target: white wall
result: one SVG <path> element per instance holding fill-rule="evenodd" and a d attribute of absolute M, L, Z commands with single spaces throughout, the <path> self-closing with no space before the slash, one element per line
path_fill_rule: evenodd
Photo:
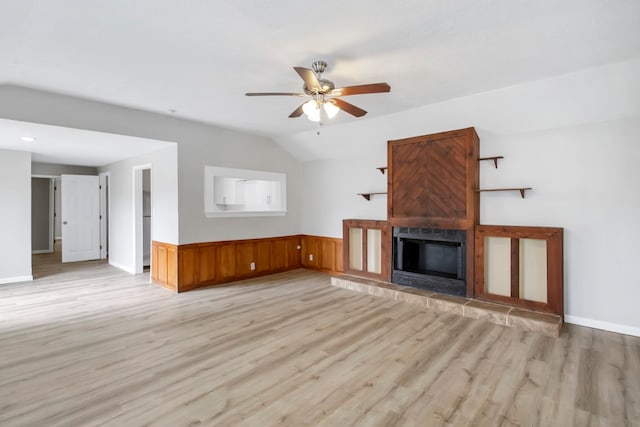
<path fill-rule="evenodd" d="M 386 180 L 381 180 L 376 167 L 386 164 L 386 141 L 475 125 L 480 138 L 481 156 L 505 155 L 496 171 L 488 161 L 481 164 L 481 187 L 532 187 L 523 201 L 518 193 L 482 193 L 481 198 L 481 223 L 563 227 L 565 231 L 565 309 L 567 321 L 631 334 L 640 335 L 640 316 L 637 309 L 640 287 L 636 265 L 640 255 L 640 167 L 640 147 L 636 136 L 640 134 L 640 60 L 602 67 L 431 105 L 392 116 L 373 118 L 338 127 L 325 127 L 320 137 L 311 131 L 278 140 L 304 160 L 304 170 L 302 209 L 301 233 L 341 237 L 341 220 L 345 218 L 386 218 L 386 195 L 365 202 L 356 192 L 385 191 Z"/>
<path fill-rule="evenodd" d="M 179 143 L 180 222 L 180 243 L 186 243 L 255 238 L 299 234 L 300 216 L 301 175 L 300 164 L 296 159 L 273 142 L 266 138 L 217 129 L 202 135 L 195 135 L 186 143 Z M 204 212 L 204 169 L 205 165 L 283 173 L 287 176 L 287 212 L 286 216 L 266 217 L 218 218 L 206 218 Z"/>
<path fill-rule="evenodd" d="M 387 192 L 387 177 L 379 172 L 376 167 L 386 166 L 386 150 L 369 150 L 356 157 L 330 160 L 326 159 L 306 163 L 304 167 L 303 193 L 301 227 L 301 232 L 305 234 L 334 237 L 342 237 L 342 220 L 351 218 L 364 219 L 380 219 L 385 220 L 387 216 L 387 195 L 373 195 L 369 202 L 356 194 L 371 192 Z"/>
<path fill-rule="evenodd" d="M 31 280 L 32 276 L 31 259 L 31 154 L 27 152 L 0 150 L 0 240 L 0 284 L 18 281 Z"/>
<path fill-rule="evenodd" d="M 522 201 L 517 193 L 482 193 L 481 198 L 481 220 L 485 224 L 559 226 L 564 228 L 565 250 L 565 309 L 569 321 L 582 322 L 588 319 L 611 323 L 615 325 L 592 325 L 616 329 L 616 325 L 625 325 L 636 329 L 635 334 L 640 333 L 640 322 L 636 302 L 640 297 L 640 281 L 637 274 L 637 261 L 640 257 L 640 188 L 640 146 L 636 140 L 640 130 L 640 117 L 506 136 L 493 136 L 481 141 L 481 153 L 506 156 L 496 171 L 489 163 L 481 166 L 481 185 L 486 188 L 524 185 L 534 187 Z M 621 328 L 623 332 L 631 333 L 634 331 Z"/>
<path fill-rule="evenodd" d="M 111 264 L 130 272 L 135 272 L 134 199 L 133 183 L 134 179 L 134 167 L 151 163 L 152 213 L 153 219 L 151 232 L 153 240 L 174 244 L 178 244 L 178 222 L 177 149 L 175 145 L 145 155 L 125 160 L 114 164 L 99 168 L 100 173 L 108 171 L 110 175 L 109 186 L 109 260 Z"/>

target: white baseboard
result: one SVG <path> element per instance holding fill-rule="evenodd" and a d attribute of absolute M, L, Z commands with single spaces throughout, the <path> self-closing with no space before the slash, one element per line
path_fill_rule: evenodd
<path fill-rule="evenodd" d="M 136 274 L 134 268 L 122 265 L 117 263 L 110 260 L 109 261 L 109 265 L 110 265 L 117 268 L 122 270 L 131 274 Z"/>
<path fill-rule="evenodd" d="M 33 276 L 31 275 L 27 275 L 29 276 L 18 276 L 14 277 L 0 278 L 0 284 L 16 283 L 19 282 L 31 281 L 33 280 Z"/>
<path fill-rule="evenodd" d="M 43 250 L 32 250 L 32 254 L 41 254 L 50 253 L 54 252 L 51 250 L 45 249 Z"/>
<path fill-rule="evenodd" d="M 570 315 L 564 315 L 565 322 L 577 325 L 619 333 L 634 336 L 640 337 L 640 328 L 632 326 L 613 323 L 586 318 Z"/>

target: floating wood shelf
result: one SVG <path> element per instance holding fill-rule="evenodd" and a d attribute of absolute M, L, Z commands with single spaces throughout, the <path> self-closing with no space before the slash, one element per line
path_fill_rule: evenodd
<path fill-rule="evenodd" d="M 370 193 L 358 193 L 358 194 L 368 201 L 369 201 L 372 195 L 380 195 L 387 194 L 387 192 L 372 192 Z"/>
<path fill-rule="evenodd" d="M 532 190 L 532 188 L 530 187 L 524 187 L 520 188 L 506 188 L 486 189 L 478 189 L 475 191 L 480 192 L 487 192 L 506 191 L 519 191 L 523 200 L 525 197 L 525 192 L 528 190 Z"/>
<path fill-rule="evenodd" d="M 389 168 L 385 167 L 377 167 L 376 169 L 380 171 L 380 173 L 384 175 L 386 171 Z"/>
<path fill-rule="evenodd" d="M 493 160 L 496 170 L 498 167 L 498 159 L 504 159 L 504 156 L 491 156 L 493 157 L 488 157 L 478 158 L 478 161 L 482 161 Z"/>

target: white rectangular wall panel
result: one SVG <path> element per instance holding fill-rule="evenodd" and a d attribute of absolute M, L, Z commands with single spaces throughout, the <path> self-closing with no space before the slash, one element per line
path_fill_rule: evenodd
<path fill-rule="evenodd" d="M 510 265 L 511 249 L 511 239 L 503 237 L 485 237 L 485 291 L 488 293 L 505 296 L 511 296 L 511 269 Z"/>

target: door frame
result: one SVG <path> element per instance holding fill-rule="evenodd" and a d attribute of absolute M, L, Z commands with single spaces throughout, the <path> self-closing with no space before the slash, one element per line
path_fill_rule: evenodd
<path fill-rule="evenodd" d="M 107 226 L 111 216 L 111 206 L 110 202 L 111 198 L 110 172 L 103 172 L 98 174 L 100 189 L 100 259 L 104 259 L 108 258 L 108 248 L 110 240 L 110 227 Z"/>
<path fill-rule="evenodd" d="M 150 170 L 151 200 L 152 217 L 153 215 L 153 175 L 151 162 L 146 164 L 137 165 L 132 168 L 133 176 L 133 228 L 134 232 L 133 253 L 134 274 L 138 274 L 143 273 L 144 269 L 143 251 L 143 170 Z M 151 240 L 153 240 L 153 228 L 151 231 Z M 150 262 L 152 265 L 153 261 L 151 258 Z"/>
<path fill-rule="evenodd" d="M 47 250 L 38 250 L 34 251 L 32 247 L 32 254 L 52 253 L 54 252 L 55 226 L 55 181 L 53 180 L 61 178 L 60 175 L 32 174 L 30 178 L 42 178 L 49 179 L 49 210 L 48 245 L 49 245 Z"/>

